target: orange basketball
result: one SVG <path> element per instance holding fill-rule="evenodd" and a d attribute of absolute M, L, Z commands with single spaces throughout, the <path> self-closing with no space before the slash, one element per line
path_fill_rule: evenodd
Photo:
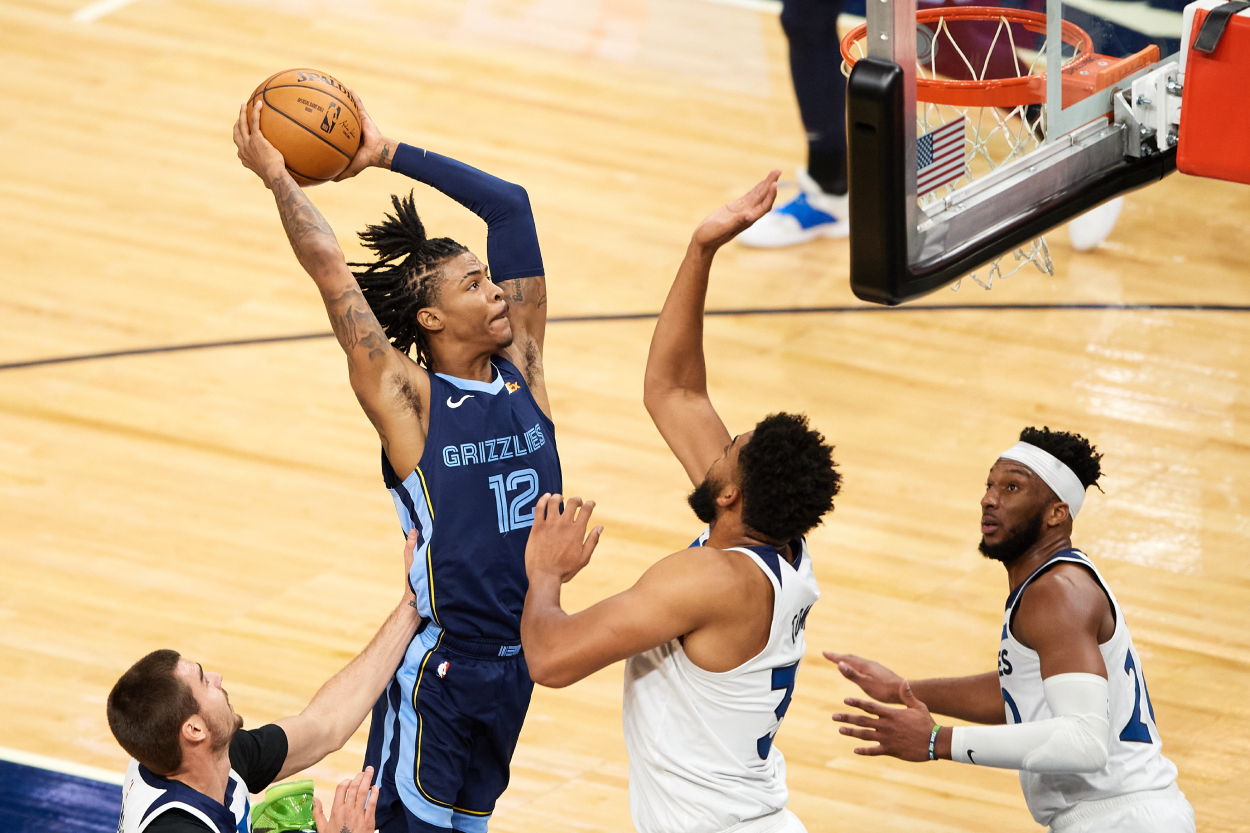
<path fill-rule="evenodd" d="M 312 69 L 292 69 L 272 75 L 254 91 L 248 102 L 249 114 L 258 96 L 264 101 L 260 116 L 260 126 L 264 137 L 281 152 L 291 176 L 301 185 L 314 185 L 331 180 L 345 169 L 359 147 L 361 132 L 358 104 L 354 92 L 331 75 Z"/>

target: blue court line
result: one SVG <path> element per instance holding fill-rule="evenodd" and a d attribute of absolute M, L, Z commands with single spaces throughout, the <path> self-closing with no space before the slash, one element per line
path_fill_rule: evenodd
<path fill-rule="evenodd" d="M 7 833 L 116 833 L 122 789 L 119 785 L 0 759 L 0 829 Z"/>
<path fill-rule="evenodd" d="M 769 315 L 839 314 L 894 314 L 924 312 L 967 311 L 1123 311 L 1232 312 L 1250 312 L 1250 305 L 1200 304 L 1118 304 L 1096 303 L 1046 304 L 1018 303 L 1014 304 L 992 304 L 908 305 L 895 307 L 875 306 L 848 306 L 728 309 L 705 311 L 707 317 Z M 0 371 L 103 359 L 229 347 L 259 345 L 329 338 L 334 336 L 330 331 L 302 334 L 172 345 L 38 359 L 0 364 Z M 640 312 L 554 317 L 548 319 L 548 324 L 645 320 L 658 318 L 659 312 Z"/>

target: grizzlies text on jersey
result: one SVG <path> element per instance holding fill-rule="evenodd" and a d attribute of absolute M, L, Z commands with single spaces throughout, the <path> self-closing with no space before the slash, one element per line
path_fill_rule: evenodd
<path fill-rule="evenodd" d="M 496 800 L 508 783 L 510 761 L 533 687 L 521 651 L 519 626 L 527 588 L 524 554 L 538 496 L 563 490 L 552 421 L 541 411 L 518 369 L 501 356 L 493 356 L 494 379 L 488 383 L 430 374 L 430 426 L 419 466 L 401 481 L 383 453 L 382 471 L 405 533 L 415 527 L 419 535 L 409 580 L 425 625 L 410 645 L 392 683 L 374 708 L 366 763 L 375 767 L 381 788 L 377 821 L 383 831 L 394 815 L 410 814 L 438 827 L 483 833 Z"/>

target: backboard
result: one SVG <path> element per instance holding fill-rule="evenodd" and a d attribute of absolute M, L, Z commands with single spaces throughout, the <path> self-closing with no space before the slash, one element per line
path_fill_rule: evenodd
<path fill-rule="evenodd" d="M 1180 87 L 1175 83 L 1184 6 L 1179 0 L 1009 0 L 999 3 L 958 0 L 866 0 L 866 25 L 842 42 L 848 65 L 848 125 L 852 289 L 862 299 L 891 306 L 936 290 L 1105 201 L 1158 180 L 1175 170 Z M 1050 258 L 1035 245 L 1028 259 Z"/>

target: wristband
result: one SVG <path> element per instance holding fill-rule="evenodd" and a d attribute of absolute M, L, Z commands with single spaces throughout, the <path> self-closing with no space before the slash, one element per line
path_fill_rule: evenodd
<path fill-rule="evenodd" d="M 935 749 L 936 739 L 938 734 L 942 727 L 939 725 L 935 724 L 931 732 L 928 744 L 928 759 L 931 761 L 937 760 Z"/>

